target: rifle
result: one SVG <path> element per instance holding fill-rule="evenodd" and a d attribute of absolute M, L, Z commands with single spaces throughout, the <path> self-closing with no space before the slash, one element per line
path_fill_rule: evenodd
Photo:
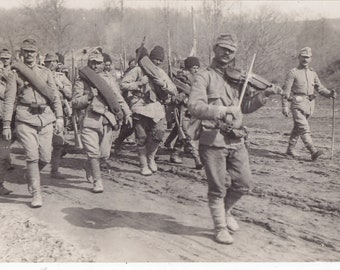
<path fill-rule="evenodd" d="M 72 113 L 72 122 L 74 134 L 75 144 L 75 148 L 80 150 L 83 149 L 83 145 L 81 140 L 80 133 L 78 127 L 78 115 L 76 110 L 73 110 Z M 71 82 L 72 80 L 72 85 L 74 88 L 75 76 L 75 61 L 73 51 L 72 49 L 72 75 Z"/>
<path fill-rule="evenodd" d="M 141 59 L 139 59 L 141 55 L 141 50 L 144 46 L 146 38 L 146 36 L 144 36 L 140 46 L 137 51 L 136 56 L 136 63 Z"/>

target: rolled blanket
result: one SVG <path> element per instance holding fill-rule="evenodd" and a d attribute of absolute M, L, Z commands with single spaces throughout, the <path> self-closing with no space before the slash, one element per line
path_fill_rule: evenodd
<path fill-rule="evenodd" d="M 111 113 L 115 114 L 118 120 L 119 120 L 123 119 L 123 115 L 124 116 L 119 103 L 118 103 L 116 94 L 113 90 L 103 78 L 89 67 L 87 66 L 79 70 L 79 76 L 93 87 L 97 89 L 104 98 L 108 106 Z"/>

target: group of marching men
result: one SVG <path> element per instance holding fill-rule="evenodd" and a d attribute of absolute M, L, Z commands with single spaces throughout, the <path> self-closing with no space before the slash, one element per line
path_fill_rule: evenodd
<path fill-rule="evenodd" d="M 194 159 L 197 170 L 204 167 L 208 183 L 208 202 L 214 224 L 216 241 L 223 244 L 233 244 L 232 234 L 240 228 L 232 214 L 232 209 L 242 196 L 249 192 L 252 180 L 248 152 L 245 142 L 247 134 L 242 124 L 243 113 L 251 113 L 264 106 L 270 95 L 282 94 L 282 113 L 288 117 L 291 111 L 294 121 L 294 125 L 286 154 L 290 158 L 297 158 L 294 149 L 300 137 L 311 154 L 311 159 L 315 160 L 322 155 L 322 151 L 316 149 L 312 141 L 308 120 L 314 109 L 315 91 L 328 98 L 336 99 L 336 92 L 329 90 L 322 85 L 316 73 L 309 66 L 313 56 L 310 47 L 302 48 L 298 55 L 299 65 L 289 72 L 282 88 L 271 84 L 261 91 L 253 91 L 256 85 L 247 84 L 247 80 L 237 81 L 228 79 L 225 71 L 235 66 L 235 55 L 238 45 L 236 37 L 231 34 L 220 34 L 213 47 L 214 57 L 210 66 L 199 71 L 200 65 L 198 58 L 190 56 L 184 60 L 185 68 L 181 70 L 172 78 L 160 66 L 164 59 L 164 49 L 156 45 L 149 53 L 143 45 L 137 49 L 134 61 L 119 81 L 112 74 L 100 49 L 89 52 L 87 65 L 78 70 L 78 75 L 73 84 L 66 78 L 65 73 L 57 72 L 58 60 L 56 54 L 47 54 L 43 66 L 37 64 L 38 47 L 34 39 L 26 39 L 21 43 L 21 60 L 11 64 L 11 54 L 4 49 L 0 53 L 2 75 L 0 94 L 2 138 L 0 140 L 0 195 L 12 193 L 2 183 L 10 164 L 10 147 L 15 129 L 15 138 L 21 143 L 25 151 L 27 169 L 25 175 L 32 198 L 31 207 L 42 207 L 42 196 L 40 186 L 40 171 L 51 161 L 51 177 L 58 178 L 65 177 L 58 171 L 64 143 L 64 119 L 63 104 L 71 103 L 72 109 L 77 112 L 80 136 L 87 158 L 84 168 L 87 180 L 93 184 L 93 193 L 103 193 L 103 185 L 101 177 L 101 165 L 109 158 L 114 132 L 120 131 L 115 143 L 115 153 L 119 155 L 123 141 L 134 132 L 136 145 L 140 164 L 140 173 L 146 177 L 158 171 L 155 155 L 165 135 L 165 119 L 172 124 L 172 129 L 164 144 L 169 149 L 173 140 L 177 137 L 170 159 L 172 163 L 181 163 L 180 152 L 184 145 Z M 194 142 L 199 140 L 199 148 Z M 242 93 L 246 89 L 249 94 Z"/>
<path fill-rule="evenodd" d="M 11 53 L 5 49 L 0 52 L 2 74 L 1 87 L 1 120 L 2 128 L 0 168 L 1 173 L 0 194 L 7 195 L 12 192 L 4 187 L 4 181 L 7 170 L 11 167 L 10 156 L 10 146 L 15 138 L 21 143 L 25 151 L 27 169 L 24 176 L 28 183 L 28 189 L 32 196 L 31 207 L 42 207 L 42 197 L 40 185 L 40 171 L 51 162 L 50 177 L 61 179 L 66 177 L 58 171 L 65 141 L 64 136 L 66 117 L 71 106 L 77 114 L 81 143 L 87 156 L 87 162 L 83 165 L 87 180 L 93 184 L 93 193 L 100 193 L 104 190 L 101 175 L 101 166 L 106 165 L 111 153 L 114 133 L 120 131 L 115 143 L 115 154 L 120 155 L 122 142 L 134 132 L 140 164 L 141 175 L 147 176 L 157 171 L 155 156 L 158 148 L 165 134 L 165 104 L 170 108 L 169 115 L 173 115 L 174 108 L 181 106 L 181 113 L 176 115 L 177 123 L 173 118 L 173 131 L 168 140 L 168 146 L 177 137 L 178 129 L 182 130 L 185 111 L 184 107 L 187 101 L 193 74 L 198 70 L 200 64 L 197 57 L 189 57 L 184 61 L 188 72 L 178 72 L 178 81 L 185 92 L 179 93 L 177 87 L 169 77 L 159 66 L 164 60 L 164 49 L 157 45 L 150 53 L 143 47 L 136 49 L 136 57 L 122 78 L 118 79 L 113 75 L 111 68 L 112 60 L 98 48 L 89 53 L 87 65 L 78 70 L 78 75 L 73 84 L 63 72 L 57 71 L 59 66 L 57 54 L 51 53 L 46 54 L 43 65 L 39 65 L 37 61 L 38 49 L 35 39 L 26 39 L 21 43 L 20 60 L 11 63 Z M 187 151 L 193 154 L 197 170 L 202 168 L 197 148 L 186 135 L 177 138 L 170 160 L 174 163 L 183 163 L 178 153 L 184 145 L 188 145 Z"/>

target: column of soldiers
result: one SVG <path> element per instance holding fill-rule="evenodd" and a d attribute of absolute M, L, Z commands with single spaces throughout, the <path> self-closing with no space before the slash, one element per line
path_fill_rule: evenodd
<path fill-rule="evenodd" d="M 194 159 L 197 170 L 204 167 L 208 182 L 208 203 L 214 225 L 216 241 L 223 244 L 230 244 L 234 242 L 232 234 L 240 228 L 233 216 L 232 209 L 242 196 L 248 194 L 252 181 L 248 152 L 245 142 L 246 133 L 242 123 L 243 114 L 253 112 L 266 104 L 268 97 L 274 94 L 282 94 L 283 114 L 288 117 L 290 109 L 293 115 L 294 125 L 286 155 L 291 158 L 296 158 L 294 148 L 300 136 L 311 154 L 311 159 L 316 160 L 323 152 L 316 149 L 311 138 L 308 120 L 313 111 L 315 100 L 314 90 L 328 98 L 336 98 L 336 92 L 328 90 L 320 82 L 316 73 L 309 66 L 312 56 L 311 48 L 307 47 L 301 50 L 299 56 L 299 66 L 289 72 L 283 87 L 283 95 L 278 86 L 272 85 L 263 91 L 255 91 L 250 84 L 246 88 L 253 95 L 247 95 L 240 101 L 242 84 L 228 79 L 225 75 L 226 69 L 235 66 L 235 56 L 238 46 L 237 38 L 231 34 L 221 34 L 217 39 L 213 48 L 214 57 L 209 67 L 201 70 L 199 59 L 195 57 L 186 58 L 184 71 L 180 73 L 173 80 L 159 67 L 164 60 L 164 49 L 160 46 L 155 46 L 150 53 L 142 46 L 137 49 L 134 61 L 119 82 L 112 74 L 112 59 L 98 50 L 92 51 L 88 56 L 87 65 L 80 69 L 73 86 L 63 73 L 58 71 L 58 56 L 50 52 L 45 56 L 44 67 L 37 64 L 38 47 L 35 40 L 27 39 L 22 42 L 20 54 L 23 60 L 11 64 L 11 53 L 7 50 L 0 51 L 0 109 L 2 136 L 0 140 L 0 195 L 7 195 L 12 192 L 4 187 L 4 179 L 10 163 L 10 145 L 15 130 L 17 139 L 25 149 L 26 169 L 25 177 L 28 183 L 28 189 L 32 196 L 31 207 L 39 207 L 43 205 L 40 181 L 40 171 L 51 161 L 51 178 L 64 179 L 66 177 L 59 172 L 60 161 L 63 149 L 65 116 L 71 103 L 72 108 L 78 115 L 81 139 L 87 159 L 84 166 L 87 180 L 92 183 L 94 193 L 102 193 L 104 189 L 101 173 L 101 164 L 106 164 L 110 156 L 113 135 L 122 127 L 115 146 L 116 152 L 120 151 L 123 140 L 134 131 L 141 175 L 148 176 L 157 172 L 158 168 L 155 157 L 158 149 L 165 136 L 165 106 L 173 105 L 175 115 L 175 125 L 164 145 L 170 148 L 171 142 L 177 137 L 169 161 L 176 164 L 184 162 L 179 155 L 183 146 L 187 146 Z M 198 141 L 199 149 L 193 141 Z"/>

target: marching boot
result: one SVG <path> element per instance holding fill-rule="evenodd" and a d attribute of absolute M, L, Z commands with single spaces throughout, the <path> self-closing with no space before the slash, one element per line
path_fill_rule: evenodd
<path fill-rule="evenodd" d="M 153 173 L 158 171 L 158 167 L 155 161 L 155 156 L 159 146 L 160 142 L 152 140 L 151 140 L 146 144 L 147 154 L 147 159 L 148 165 L 150 169 Z"/>
<path fill-rule="evenodd" d="M 13 192 L 12 191 L 5 188 L 3 184 L 3 182 L 7 173 L 7 167 L 8 163 L 6 159 L 0 159 L 0 195 L 8 195 Z"/>
<path fill-rule="evenodd" d="M 86 180 L 90 183 L 93 183 L 93 179 L 91 167 L 90 161 L 88 158 L 83 164 L 83 169 L 85 172 L 85 176 Z"/>
<path fill-rule="evenodd" d="M 227 228 L 231 231 L 235 232 L 235 231 L 239 230 L 239 226 L 238 224 L 232 215 L 232 214 L 231 210 L 238 200 L 239 201 L 242 196 L 242 194 L 238 192 L 232 191 L 231 192 L 228 188 L 226 197 L 224 199 L 224 205 L 226 213 L 226 218 Z"/>
<path fill-rule="evenodd" d="M 197 170 L 201 170 L 203 167 L 203 165 L 200 159 L 199 153 L 198 153 L 197 149 L 192 149 L 191 153 L 195 162 L 195 167 Z"/>
<path fill-rule="evenodd" d="M 51 170 L 50 175 L 52 178 L 59 179 L 65 179 L 66 177 L 59 172 L 59 168 L 61 160 L 62 150 L 63 152 L 63 146 L 61 146 L 57 145 L 59 146 L 54 146 L 52 153 L 51 164 Z"/>
<path fill-rule="evenodd" d="M 229 232 L 227 228 L 225 210 L 224 206 L 224 202 L 222 198 L 212 198 L 208 197 L 209 202 L 209 206 L 213 221 L 214 225 L 215 233 L 215 239 L 218 243 L 225 244 L 231 244 L 233 243 L 233 239 Z"/>
<path fill-rule="evenodd" d="M 311 155 L 311 160 L 315 161 L 317 158 L 323 154 L 323 151 L 319 150 L 319 152 L 315 147 L 313 143 L 313 141 L 310 133 L 306 133 L 302 135 L 301 134 L 301 138 L 304 143 L 306 147 L 309 151 Z"/>
<path fill-rule="evenodd" d="M 294 149 L 298 141 L 299 137 L 300 136 L 293 131 L 290 136 L 288 147 L 286 153 L 287 156 L 293 159 L 297 158 L 296 157 L 296 153 L 295 155 Z"/>
<path fill-rule="evenodd" d="M 183 162 L 183 161 L 180 156 L 180 150 L 176 148 L 174 148 L 173 151 L 170 156 L 170 162 L 173 163 L 178 164 L 182 164 Z"/>
<path fill-rule="evenodd" d="M 152 171 L 149 169 L 147 160 L 146 151 L 146 147 L 144 146 L 138 146 L 138 152 L 140 164 L 141 171 L 140 169 L 141 174 L 145 176 L 149 176 L 152 175 Z"/>
<path fill-rule="evenodd" d="M 12 193 L 12 191 L 5 188 L 3 184 L 4 183 L 0 183 L 0 195 L 10 195 L 8 194 Z"/>
<path fill-rule="evenodd" d="M 31 161 L 27 162 L 27 173 L 28 181 L 29 181 L 32 192 L 32 196 L 31 207 L 33 208 L 37 208 L 42 206 L 42 197 L 40 185 L 40 175 L 39 166 L 37 161 Z"/>
<path fill-rule="evenodd" d="M 90 165 L 92 173 L 93 179 L 93 192 L 96 193 L 101 193 L 104 191 L 101 177 L 100 164 L 98 159 L 94 158 L 93 158 L 91 159 L 90 160 Z"/>

